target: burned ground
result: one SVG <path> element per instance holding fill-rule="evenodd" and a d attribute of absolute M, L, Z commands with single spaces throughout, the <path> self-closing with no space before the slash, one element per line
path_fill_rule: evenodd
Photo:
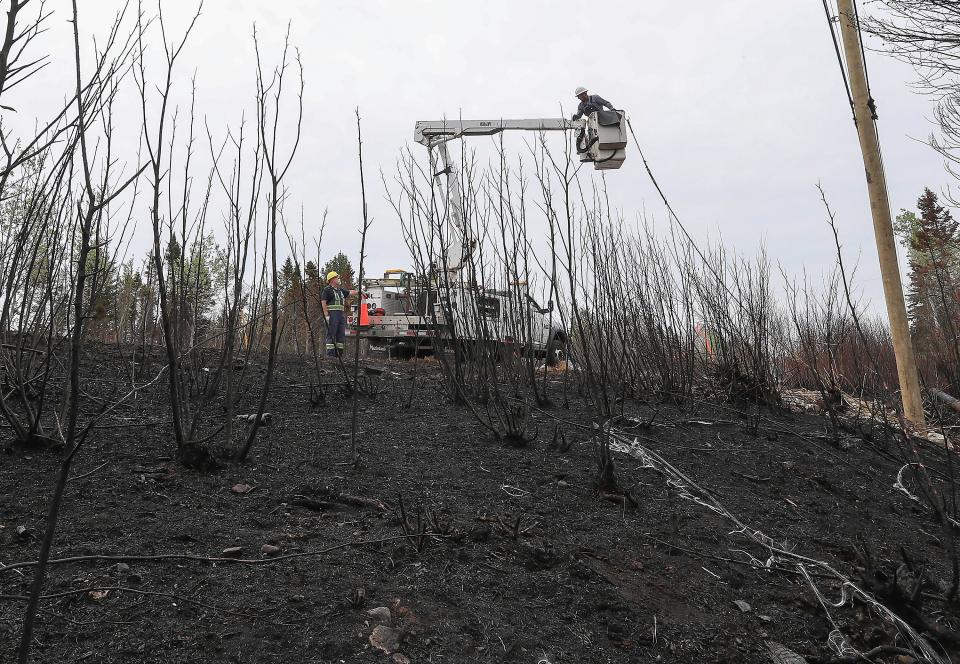
<path fill-rule="evenodd" d="M 217 470 L 200 473 L 175 463 L 162 381 L 103 420 L 79 455 L 67 493 L 52 557 L 119 556 L 54 564 L 50 570 L 33 653 L 37 662 L 557 662 L 770 662 L 767 642 L 777 642 L 814 661 L 827 661 L 832 624 L 808 584 L 796 571 L 758 569 L 746 562 L 759 553 L 726 518 L 691 500 L 657 473 L 628 455 L 617 454 L 617 476 L 638 505 L 596 491 L 591 413 L 574 394 L 564 407 L 562 375 L 551 383 L 553 405 L 534 413 L 540 437 L 521 450 L 500 443 L 442 395 L 436 365 L 388 362 L 376 398 L 360 397 L 360 465 L 349 462 L 350 400 L 338 389 L 329 390 L 324 404 L 310 405 L 309 370 L 294 358 L 283 358 L 268 405 L 274 419 L 245 464 L 221 459 Z M 900 560 L 904 552 L 939 578 L 949 578 L 939 531 L 923 508 L 892 488 L 901 464 L 879 445 L 850 437 L 837 445 L 823 436 L 826 421 L 813 415 L 763 415 L 758 421 L 726 406 L 663 407 L 637 403 L 624 408 L 641 422 L 622 425 L 750 527 L 857 580 L 855 546 L 866 547 L 877 560 Z M 36 559 L 58 453 L 9 447 L 0 462 L 0 580 L 0 662 L 12 659 L 32 569 L 10 565 Z M 859 649 L 891 642 L 892 630 L 855 602 L 829 614 Z M 89 409 L 122 378 L 109 350 L 86 358 Z M 841 589 L 832 579 L 813 579 L 832 602 L 841 600 Z"/>

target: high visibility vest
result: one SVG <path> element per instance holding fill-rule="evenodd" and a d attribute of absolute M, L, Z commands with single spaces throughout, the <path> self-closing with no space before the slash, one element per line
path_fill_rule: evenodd
<path fill-rule="evenodd" d="M 344 311 L 345 292 L 344 289 L 327 286 L 331 289 L 333 296 L 333 300 L 328 302 L 328 311 Z"/>

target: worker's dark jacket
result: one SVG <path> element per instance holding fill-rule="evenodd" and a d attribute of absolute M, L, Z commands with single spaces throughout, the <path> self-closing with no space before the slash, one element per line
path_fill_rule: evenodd
<path fill-rule="evenodd" d="M 585 115 L 589 115 L 594 112 L 599 112 L 605 107 L 611 110 L 615 110 L 612 104 L 598 95 L 588 95 L 588 100 L 579 102 L 577 113 L 572 117 L 575 121 Z"/>

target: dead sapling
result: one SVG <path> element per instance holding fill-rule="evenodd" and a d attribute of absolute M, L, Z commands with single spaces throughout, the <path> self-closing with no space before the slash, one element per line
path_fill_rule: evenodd
<path fill-rule="evenodd" d="M 202 442 L 187 442 L 182 445 L 176 454 L 177 461 L 186 468 L 205 473 L 217 470 L 219 466 L 208 448 Z M 220 433 L 218 429 L 215 433 Z"/>
<path fill-rule="evenodd" d="M 513 447 L 525 447 L 537 439 L 539 434 L 538 427 L 532 433 L 528 432 L 530 421 L 530 410 L 525 401 L 518 400 L 514 403 L 505 405 L 502 414 L 502 419 L 504 430 L 502 437 L 507 444 Z"/>
<path fill-rule="evenodd" d="M 521 528 L 523 521 L 523 514 L 519 514 L 515 519 L 496 517 L 494 523 L 498 529 L 503 532 L 514 541 L 518 541 L 519 537 L 529 532 L 538 525 L 537 520 L 525 528 Z"/>
<path fill-rule="evenodd" d="M 555 428 L 554 434 L 550 446 L 555 449 L 556 449 L 558 453 L 563 454 L 567 453 L 571 448 L 573 440 L 566 437 L 565 433 L 558 424 Z"/>
<path fill-rule="evenodd" d="M 384 371 L 381 367 L 363 366 L 362 369 L 363 373 L 357 376 L 357 385 L 360 392 L 372 399 L 379 395 L 387 391 L 382 375 Z"/>
<path fill-rule="evenodd" d="M 745 414 L 745 419 L 744 430 L 750 437 L 756 437 L 759 435 L 761 419 L 759 408 Z"/>
<path fill-rule="evenodd" d="M 600 428 L 595 441 L 594 455 L 597 468 L 596 485 L 599 492 L 606 493 L 619 493 L 619 488 L 615 471 L 615 464 L 610 445 L 610 433 L 605 426 Z"/>
<path fill-rule="evenodd" d="M 900 550 L 902 564 L 877 559 L 868 542 L 858 536 L 854 551 L 858 563 L 857 570 L 865 587 L 887 606 L 914 628 L 928 633 L 942 643 L 954 646 L 960 644 L 960 633 L 946 626 L 946 622 L 932 618 L 933 609 L 925 606 L 925 600 L 932 598 L 942 598 L 937 594 L 924 591 L 939 585 L 935 581 L 931 581 L 925 567 L 917 565 L 902 546 Z"/>
<path fill-rule="evenodd" d="M 605 499 L 620 503 L 628 502 L 634 507 L 640 506 L 628 491 L 620 486 L 616 476 L 615 462 L 610 445 L 611 434 L 609 430 L 609 424 L 599 428 L 594 448 L 597 471 L 596 487 L 599 495 Z"/>
<path fill-rule="evenodd" d="M 366 602 L 366 592 L 364 588 L 359 587 L 351 591 L 350 598 L 351 606 L 355 609 L 361 609 Z"/>
<path fill-rule="evenodd" d="M 322 404 L 326 403 L 326 386 L 322 384 L 315 384 L 311 382 L 309 386 L 309 400 L 311 405 L 315 407 Z"/>
<path fill-rule="evenodd" d="M 431 532 L 439 536 L 449 537 L 455 534 L 455 529 L 451 520 L 446 520 L 435 510 L 431 509 L 427 513 L 428 524 Z"/>
<path fill-rule="evenodd" d="M 402 494 L 398 494 L 398 503 L 399 517 L 401 529 L 416 553 L 419 554 L 423 552 L 428 542 L 429 524 L 424 517 L 422 509 L 418 502 L 416 509 L 416 520 L 414 521 L 408 517 Z"/>

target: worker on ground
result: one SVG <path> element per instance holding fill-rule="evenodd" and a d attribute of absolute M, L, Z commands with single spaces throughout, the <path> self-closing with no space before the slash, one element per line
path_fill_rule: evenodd
<path fill-rule="evenodd" d="M 327 325 L 326 344 L 326 355 L 332 357 L 339 357 L 345 349 L 346 325 L 345 300 L 349 297 L 357 295 L 359 291 L 342 288 L 339 274 L 335 271 L 330 271 L 327 275 L 327 284 L 321 295 L 321 304 Z"/>
<path fill-rule="evenodd" d="M 575 95 L 580 101 L 577 111 L 572 117 L 573 120 L 578 120 L 585 115 L 588 116 L 592 113 L 601 111 L 604 107 L 611 110 L 615 110 L 612 104 L 598 95 L 590 95 L 585 87 L 580 86 L 576 88 Z"/>

